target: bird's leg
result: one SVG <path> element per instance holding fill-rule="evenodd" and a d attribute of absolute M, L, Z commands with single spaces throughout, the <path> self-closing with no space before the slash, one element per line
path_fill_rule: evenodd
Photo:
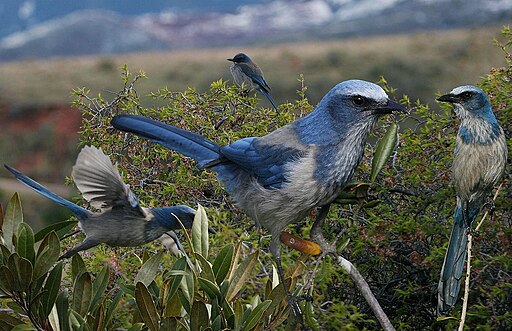
<path fill-rule="evenodd" d="M 310 231 L 310 235 L 313 241 L 319 244 L 322 249 L 322 255 L 335 252 L 335 247 L 327 242 L 323 235 L 322 230 L 323 223 L 325 219 L 328 214 L 331 204 L 328 204 L 321 207 L 318 213 L 314 223 Z"/>
<path fill-rule="evenodd" d="M 95 240 L 91 240 L 91 239 L 86 237 L 86 239 L 81 243 L 73 248 L 69 250 L 64 254 L 60 256 L 58 260 L 62 260 L 63 259 L 72 257 L 75 254 L 80 251 L 86 250 L 93 247 L 101 243 Z"/>
<path fill-rule="evenodd" d="M 82 231 L 81 229 L 77 229 L 72 232 L 65 235 L 61 238 L 60 237 L 60 241 L 61 241 L 78 233 Z"/>
<path fill-rule="evenodd" d="M 491 199 L 493 198 L 488 198 L 486 202 L 484 204 L 482 208 L 482 209 L 486 208 L 488 210 L 489 214 L 492 214 L 494 212 L 495 206 L 495 200 Z"/>
<path fill-rule="evenodd" d="M 291 294 L 288 287 L 286 283 L 286 279 L 284 273 L 281 263 L 281 246 L 278 235 L 272 235 L 271 243 L 270 246 L 270 250 L 276 263 L 276 265 L 280 282 L 284 287 L 289 306 L 295 321 L 302 322 L 302 313 L 298 304 L 299 299 Z"/>

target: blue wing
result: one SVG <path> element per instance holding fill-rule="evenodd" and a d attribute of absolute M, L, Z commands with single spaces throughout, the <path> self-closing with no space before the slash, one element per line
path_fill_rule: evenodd
<path fill-rule="evenodd" d="M 268 91 L 266 92 L 270 91 L 270 87 L 264 79 L 262 74 L 261 69 L 252 64 L 244 63 L 239 63 L 238 65 L 242 72 L 253 80 L 253 82 L 260 86 L 262 90 Z"/>
<path fill-rule="evenodd" d="M 293 161 L 298 159 L 304 154 L 304 150 L 278 144 L 273 145 L 263 144 L 256 138 L 244 138 L 221 148 L 221 152 L 224 158 L 232 162 L 256 178 L 259 184 L 266 188 L 274 188 L 279 189 L 286 181 L 286 173 L 288 164 Z"/>
<path fill-rule="evenodd" d="M 81 219 L 85 219 L 90 216 L 90 212 L 84 208 L 81 207 L 65 199 L 50 191 L 45 187 L 13 168 L 9 166 L 4 164 L 4 167 L 14 175 L 16 179 L 23 183 L 38 193 L 53 201 L 58 204 L 63 206 L 71 210 L 75 216 Z"/>

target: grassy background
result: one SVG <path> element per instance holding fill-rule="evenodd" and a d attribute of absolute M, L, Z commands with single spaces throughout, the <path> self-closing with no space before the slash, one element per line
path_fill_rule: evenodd
<path fill-rule="evenodd" d="M 503 65 L 503 58 L 500 50 L 492 44 L 493 38 L 499 35 L 500 27 L 430 32 L 401 35 L 334 41 L 284 44 L 280 46 L 192 50 L 163 53 L 150 53 L 121 55 L 109 57 L 88 57 L 0 63 L 0 102 L 12 108 L 53 104 L 69 104 L 71 90 L 76 87 L 85 86 L 107 98 L 111 97 L 109 91 L 119 91 L 119 67 L 126 63 L 131 70 L 144 70 L 151 79 L 140 87 L 140 93 L 146 93 L 168 85 L 170 90 L 183 90 L 187 87 L 193 87 L 200 91 L 205 91 L 211 82 L 220 78 L 230 79 L 228 58 L 242 50 L 262 67 L 275 99 L 280 103 L 294 99 L 298 88 L 297 78 L 302 72 L 310 89 L 307 94 L 312 103 L 316 103 L 335 84 L 346 79 L 357 78 L 375 81 L 382 75 L 402 93 L 432 103 L 435 92 L 449 90 L 456 85 L 477 82 L 481 76 L 489 72 L 490 67 Z M 268 107 L 267 101 L 263 101 L 262 106 Z"/>

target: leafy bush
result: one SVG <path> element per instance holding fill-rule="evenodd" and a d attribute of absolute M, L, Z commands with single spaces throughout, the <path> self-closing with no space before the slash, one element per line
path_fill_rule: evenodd
<path fill-rule="evenodd" d="M 13 325 L 32 315 L 51 325 L 52 316 L 69 316 L 69 323 L 83 319 L 92 330 L 101 320 L 106 329 L 122 327 L 134 330 L 178 327 L 193 330 L 207 325 L 214 329 L 282 328 L 287 310 L 280 287 L 275 287 L 270 254 L 265 253 L 269 239 L 252 228 L 252 222 L 234 206 L 211 172 L 198 170 L 192 161 L 162 147 L 126 134 L 114 131 L 109 126 L 110 119 L 117 113 L 136 113 L 159 119 L 201 134 L 221 144 L 226 144 L 243 137 L 263 135 L 311 111 L 313 107 L 305 97 L 306 88 L 301 77 L 297 100 L 280 106 L 280 112 L 257 107 L 257 97 L 240 95 L 238 89 L 220 81 L 213 82 L 208 93 L 197 93 L 192 87 L 180 93 L 164 89 L 151 93 L 155 107 L 143 108 L 135 87 L 144 76 L 141 72 L 133 75 L 124 67 L 123 74 L 124 88 L 113 101 L 90 96 L 85 88 L 75 90 L 75 104 L 83 113 L 82 143 L 101 147 L 116 160 L 125 171 L 125 179 L 147 207 L 185 203 L 205 206 L 216 234 L 206 250 L 203 223 L 192 231 L 192 240 L 186 239 L 190 260 L 150 253 L 155 246 L 149 245 L 139 249 L 114 249 L 99 247 L 83 261 L 78 257 L 73 259 L 69 276 L 67 263 L 52 264 L 39 278 L 22 276 L 18 280 L 24 287 L 12 292 L 11 285 L 19 284 L 1 275 L 0 283 L 10 305 L 19 300 L 12 295 L 26 296 L 36 283 L 40 285 L 30 296 L 41 296 L 34 312 L 16 306 L 12 312 L 0 312 Z M 338 252 L 357 266 L 397 329 L 406 330 L 454 328 L 458 323 L 460 304 L 455 307 L 452 319 L 437 321 L 435 313 L 438 279 L 451 228 L 455 197 L 450 177 L 454 142 L 459 123 L 450 106 L 442 105 L 438 111 L 402 95 L 401 101 L 412 109 L 411 115 L 398 119 L 387 118 L 375 129 L 375 136 L 380 137 L 397 121 L 401 131 L 396 151 L 381 173 L 371 178 L 371 159 L 376 149 L 375 138 L 368 146 L 365 158 L 356 175 L 356 181 L 367 183 L 362 199 L 350 200 L 351 204 L 342 208 L 332 208 L 324 228 L 328 239 L 338 238 Z M 511 257 L 512 193 L 511 174 L 507 174 L 492 216 L 475 237 L 466 328 L 473 330 L 506 330 L 512 327 L 510 304 L 512 300 Z M 350 279 L 330 256 L 319 262 L 292 250 L 283 251 L 284 264 L 297 291 L 311 294 L 312 301 L 305 304 L 309 327 L 316 329 L 368 330 L 378 327 L 373 315 Z M 497 45 L 504 50 L 507 67 L 493 69 L 479 84 L 489 95 L 496 114 L 508 137 L 512 137 L 512 54 L 512 32 L 504 28 L 505 43 Z M 30 253 L 31 234 L 29 226 L 19 225 L 17 231 L 5 221 L 3 231 L 4 245 L 0 269 L 9 269 L 12 275 L 25 275 L 20 270 L 36 269 L 39 253 Z M 55 298 L 57 312 L 45 318 L 44 313 L 53 311 L 52 298 L 45 287 L 51 273 L 58 275 L 63 274 L 61 288 Z M 85 304 L 77 298 L 69 301 L 63 293 L 76 286 L 73 292 L 84 293 L 94 299 Z M 290 226 L 290 230 L 307 238 L 310 219 Z M 383 80 L 379 83 L 393 96 L 398 93 Z M 45 238 L 56 238 L 56 233 L 50 231 Z M 77 268 L 91 271 L 80 274 Z M 99 292 L 109 289 L 105 297 Z M 115 309 L 117 318 L 109 314 Z"/>

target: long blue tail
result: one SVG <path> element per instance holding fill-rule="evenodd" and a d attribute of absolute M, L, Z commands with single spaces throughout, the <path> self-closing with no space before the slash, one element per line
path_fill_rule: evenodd
<path fill-rule="evenodd" d="M 265 96 L 272 105 L 273 106 L 275 110 L 279 110 L 278 109 L 276 105 L 276 104 L 271 96 L 265 89 L 261 88 L 257 89 Z"/>
<path fill-rule="evenodd" d="M 202 168 L 210 162 L 215 160 L 221 157 L 219 145 L 199 135 L 167 124 L 145 117 L 137 115 L 122 114 L 114 117 L 111 122 L 112 126 L 119 130 L 129 132 L 162 145 L 166 147 L 198 161 L 200 167 Z"/>
<path fill-rule="evenodd" d="M 469 219 L 466 223 L 464 219 L 462 203 L 458 200 L 456 209 L 454 215 L 454 223 L 451 234 L 441 273 L 438 289 L 438 315 L 442 315 L 448 311 L 456 304 L 460 290 L 460 286 L 463 272 L 466 260 L 468 235 L 469 228 L 478 214 L 480 208 L 469 208 Z"/>
<path fill-rule="evenodd" d="M 57 195 L 25 175 L 13 168 L 7 165 L 4 165 L 7 170 L 13 174 L 16 178 L 18 180 L 34 190 L 35 191 L 58 204 L 63 206 L 71 210 L 75 216 L 82 220 L 86 218 L 91 214 L 88 210 L 77 205 L 72 202 L 65 199 Z"/>

